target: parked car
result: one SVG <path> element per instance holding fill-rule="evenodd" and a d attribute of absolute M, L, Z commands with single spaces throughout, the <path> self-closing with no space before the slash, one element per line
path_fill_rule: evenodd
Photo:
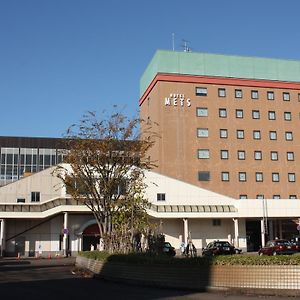
<path fill-rule="evenodd" d="M 291 242 L 295 247 L 297 252 L 300 252 L 300 241 L 298 240 L 299 241 L 291 240 Z"/>
<path fill-rule="evenodd" d="M 220 255 L 233 254 L 237 253 L 235 247 L 232 245 L 227 241 L 214 241 L 210 243 L 206 246 L 206 247 L 202 249 L 202 255 L 205 256 L 211 256 Z"/>
<path fill-rule="evenodd" d="M 283 239 L 274 239 L 276 240 L 271 240 L 267 242 L 266 246 L 259 249 L 258 254 L 261 255 L 276 255 L 283 254 L 287 255 L 297 253 L 296 246 L 291 243 L 290 241 Z"/>
<path fill-rule="evenodd" d="M 170 256 L 175 256 L 176 254 L 175 248 L 168 242 L 164 242 L 162 249 L 162 252 L 167 255 Z"/>

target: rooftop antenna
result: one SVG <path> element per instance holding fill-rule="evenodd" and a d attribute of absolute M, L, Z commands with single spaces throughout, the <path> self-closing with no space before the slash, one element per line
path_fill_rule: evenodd
<path fill-rule="evenodd" d="M 172 33 L 172 50 L 175 51 L 175 33 Z"/>
<path fill-rule="evenodd" d="M 188 45 L 190 42 L 184 39 L 182 40 L 183 44 L 182 46 L 184 50 L 182 51 L 187 52 L 191 52 L 191 49 Z"/>

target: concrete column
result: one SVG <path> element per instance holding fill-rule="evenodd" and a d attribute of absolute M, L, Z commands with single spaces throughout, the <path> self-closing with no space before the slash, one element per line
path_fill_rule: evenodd
<path fill-rule="evenodd" d="M 234 223 L 234 235 L 235 237 L 234 242 L 234 246 L 238 248 L 239 246 L 239 228 L 238 219 L 233 219 Z"/>
<path fill-rule="evenodd" d="M 188 219 L 184 218 L 186 219 L 183 219 L 184 227 L 184 242 L 186 246 L 188 243 L 189 232 L 188 227 Z"/>
<path fill-rule="evenodd" d="M 265 232 L 264 219 L 261 219 L 261 246 L 264 247 L 265 245 Z"/>
<path fill-rule="evenodd" d="M 5 251 L 5 242 L 6 238 L 5 229 L 5 219 L 1 219 L 0 222 L 0 256 L 3 256 Z"/>
<path fill-rule="evenodd" d="M 63 235 L 63 255 L 66 256 L 67 256 L 68 253 L 67 252 L 68 248 L 67 250 L 67 242 L 69 230 L 68 229 L 68 213 L 66 212 L 64 212 L 64 222 L 63 226 L 64 224 Z"/>

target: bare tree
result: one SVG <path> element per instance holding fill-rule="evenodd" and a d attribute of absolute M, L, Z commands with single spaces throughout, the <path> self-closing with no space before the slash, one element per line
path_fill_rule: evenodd
<path fill-rule="evenodd" d="M 143 232 L 148 225 L 146 209 L 148 202 L 144 195 L 145 185 L 144 181 L 145 171 L 152 168 L 153 164 L 147 155 L 147 151 L 153 144 L 152 134 L 149 127 L 143 125 L 143 135 L 140 131 L 142 121 L 138 118 L 129 118 L 121 113 L 113 113 L 106 118 L 102 113 L 100 120 L 94 112 L 90 112 L 81 119 L 79 123 L 71 126 L 67 133 L 68 152 L 65 160 L 70 166 L 71 171 L 63 166 L 58 166 L 56 174 L 61 178 L 67 189 L 68 193 L 75 199 L 82 201 L 92 212 L 98 224 L 101 236 L 104 240 L 105 251 L 114 252 L 128 252 L 134 250 L 133 237 L 139 232 Z"/>

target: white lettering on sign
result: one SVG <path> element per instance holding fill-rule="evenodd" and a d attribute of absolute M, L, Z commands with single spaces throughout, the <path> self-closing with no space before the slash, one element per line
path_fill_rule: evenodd
<path fill-rule="evenodd" d="M 190 98 L 185 98 L 185 95 L 183 94 L 174 94 L 172 93 L 168 96 L 170 97 L 165 97 L 165 106 L 179 106 L 183 107 L 185 106 L 189 107 L 191 106 L 191 102 Z"/>

